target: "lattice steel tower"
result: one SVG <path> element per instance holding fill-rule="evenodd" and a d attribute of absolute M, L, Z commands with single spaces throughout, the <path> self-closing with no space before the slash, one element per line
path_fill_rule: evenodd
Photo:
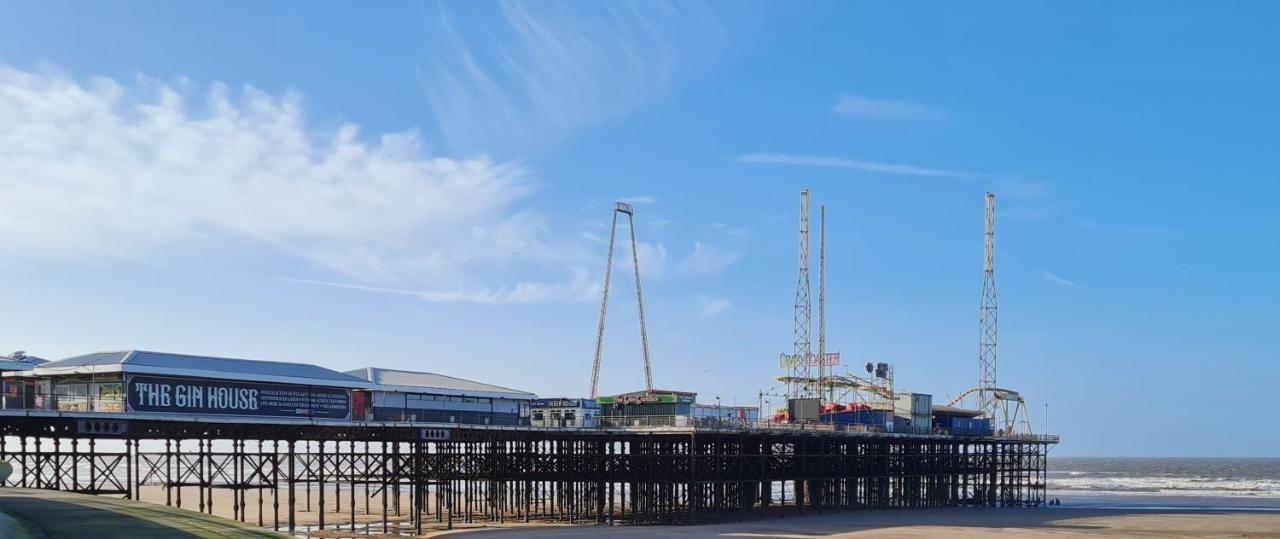
<path fill-rule="evenodd" d="M 826 381 L 828 370 L 825 365 L 826 359 L 825 314 L 825 205 L 820 205 L 819 250 L 819 285 L 818 300 L 819 304 L 818 325 L 818 360 L 817 387 L 816 392 L 822 403 L 826 402 L 825 395 Z"/>
<path fill-rule="evenodd" d="M 793 355 L 799 359 L 788 373 L 796 381 L 788 385 L 788 398 L 801 398 L 810 396 L 812 387 L 809 360 L 811 352 L 811 304 L 809 270 L 809 190 L 801 191 L 800 204 L 799 241 L 799 272 L 795 299 Z"/>
<path fill-rule="evenodd" d="M 617 202 L 614 208 L 608 255 L 598 329 L 590 393 L 590 398 L 595 399 L 597 394 L 606 318 L 608 298 L 610 287 L 612 263 L 619 214 L 625 214 L 628 218 L 630 232 L 632 257 L 634 267 L 635 285 L 642 347 L 646 389 L 652 390 L 653 386 L 642 295 L 634 221 L 634 211 L 631 205 L 623 202 Z"/>
<path fill-rule="evenodd" d="M 980 310 L 980 340 L 978 352 L 979 367 L 978 394 L 978 406 L 989 417 L 996 417 L 994 394 L 990 390 L 996 387 L 998 319 L 998 310 L 996 286 L 994 273 L 995 251 L 995 195 L 987 192 L 985 202 L 983 281 Z"/>

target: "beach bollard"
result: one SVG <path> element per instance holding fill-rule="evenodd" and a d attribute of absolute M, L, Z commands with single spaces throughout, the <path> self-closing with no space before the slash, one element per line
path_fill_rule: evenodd
<path fill-rule="evenodd" d="M 9 462 L 5 460 L 0 460 L 0 486 L 7 484 L 8 479 L 12 474 L 13 470 L 13 466 Z"/>

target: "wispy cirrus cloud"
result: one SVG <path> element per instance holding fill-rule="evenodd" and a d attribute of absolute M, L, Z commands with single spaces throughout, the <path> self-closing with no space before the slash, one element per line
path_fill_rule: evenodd
<path fill-rule="evenodd" d="M 730 298 L 724 297 L 716 297 L 703 294 L 699 294 L 696 298 L 699 316 L 703 318 L 711 318 L 723 313 L 732 306 L 732 302 Z"/>
<path fill-rule="evenodd" d="M 699 279 L 718 276 L 734 265 L 740 257 L 739 252 L 701 241 L 693 241 L 691 246 L 671 246 L 661 241 L 639 239 L 635 248 L 640 264 L 640 271 L 643 279 Z M 603 265 L 610 234 L 611 221 L 594 221 L 586 224 L 586 229 L 578 233 L 579 237 L 591 244 L 598 254 L 599 263 Z M 627 219 L 623 218 L 617 224 L 614 267 L 615 271 L 629 271 L 632 266 L 630 232 L 627 228 Z M 637 218 L 638 238 L 654 237 L 649 235 L 668 226 L 670 222 L 660 218 Z M 745 228 L 725 231 L 730 235 L 746 234 Z M 721 230 L 724 224 L 711 225 L 713 230 Z M 603 213 L 608 210 L 602 207 L 595 210 Z"/>
<path fill-rule="evenodd" d="M 721 274 L 736 262 L 739 257 L 737 253 L 723 250 L 700 242 L 695 242 L 693 250 L 677 264 L 677 271 L 686 277 L 702 277 L 715 276 Z"/>
<path fill-rule="evenodd" d="M 695 279 L 719 276 L 727 270 L 739 259 L 739 254 L 699 242 L 694 242 L 692 249 L 685 254 L 670 256 L 664 243 L 639 242 L 636 247 L 642 277 L 657 279 L 679 278 L 684 279 Z M 615 264 L 615 271 L 620 267 L 630 269 L 632 265 L 629 243 L 620 233 L 618 249 L 621 256 Z"/>
<path fill-rule="evenodd" d="M 945 169 L 837 157 L 768 153 L 752 153 L 737 156 L 734 161 L 745 163 L 836 168 L 901 175 L 933 177 L 984 178 L 984 174 Z"/>
<path fill-rule="evenodd" d="M 427 35 L 431 59 L 417 67 L 419 84 L 447 143 L 456 150 L 502 154 L 551 145 L 578 131 L 621 116 L 662 97 L 685 76 L 703 71 L 716 60 L 727 36 L 714 10 L 699 2 L 510 2 L 487 5 L 472 4 L 466 17 L 456 16 L 443 7 L 430 22 L 433 31 Z"/>
<path fill-rule="evenodd" d="M 733 161 L 745 163 L 844 169 L 885 174 L 939 178 L 953 178 L 979 180 L 990 184 L 990 188 L 1003 200 L 1013 201 L 1012 207 L 1001 204 L 1000 216 L 1014 221 L 1032 222 L 1061 218 L 1069 213 L 1067 204 L 1060 199 L 1058 188 L 1053 182 L 964 171 L 836 157 L 769 153 L 753 153 L 736 156 Z"/>
<path fill-rule="evenodd" d="M 747 236 L 750 232 L 750 227 L 744 226 L 732 226 L 723 222 L 714 222 L 709 226 L 713 229 L 730 236 Z"/>
<path fill-rule="evenodd" d="M 1048 271 L 1043 271 L 1042 276 L 1045 280 L 1056 285 L 1069 288 L 1082 289 L 1083 287 L 1075 281 L 1070 280 Z"/>
<path fill-rule="evenodd" d="M 460 303 L 483 304 L 560 302 L 579 302 L 595 300 L 599 295 L 601 285 L 588 271 L 576 269 L 571 279 L 555 282 L 543 282 L 521 281 L 510 287 L 496 287 L 477 286 L 450 289 L 434 288 L 412 289 L 365 285 L 351 282 L 328 281 L 290 277 L 283 277 L 286 281 L 305 284 L 372 292 L 410 296 L 434 303 Z"/>
<path fill-rule="evenodd" d="M 1057 184 L 1044 180 L 1013 177 L 1001 178 L 994 182 L 993 190 L 1002 201 L 999 211 L 1000 218 L 1023 222 L 1036 222 L 1060 219 L 1070 214 L 1071 203 L 1063 197 Z"/>
<path fill-rule="evenodd" d="M 60 73 L 24 71 L 0 66 L 0 246 L 9 258 L 79 263 L 147 260 L 185 246 L 227 242 L 306 262 L 298 273 L 321 273 L 371 291 L 407 288 L 425 300 L 441 302 L 574 301 L 590 284 L 587 251 L 574 244 L 547 240 L 546 218 L 520 204 L 536 187 L 525 167 L 481 158 L 459 159 L 430 155 L 416 131 L 361 136 L 359 125 L 347 124 L 329 132 L 306 127 L 303 98 L 296 94 L 273 95 L 248 86 L 237 93 L 218 83 L 203 89 L 191 82 L 144 79 L 129 86 L 102 76 L 82 82 Z"/>
<path fill-rule="evenodd" d="M 899 120 L 916 122 L 937 120 L 943 117 L 942 112 L 925 105 L 908 101 L 888 99 L 882 99 L 853 95 L 844 95 L 839 97 L 833 108 L 834 113 L 847 116 L 864 117 L 886 120 Z"/>

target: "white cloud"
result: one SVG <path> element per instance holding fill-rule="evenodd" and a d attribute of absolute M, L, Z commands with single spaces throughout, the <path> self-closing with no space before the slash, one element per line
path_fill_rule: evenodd
<path fill-rule="evenodd" d="M 924 105 L 907 101 L 872 98 L 854 95 L 842 95 L 833 108 L 833 112 L 844 115 L 868 117 L 891 120 L 926 121 L 937 119 L 943 116 L 940 112 Z"/>
<path fill-rule="evenodd" d="M 710 318 L 719 315 L 731 307 L 732 302 L 729 298 L 721 297 L 716 297 L 700 294 L 697 298 L 699 316 L 706 318 Z"/>
<path fill-rule="evenodd" d="M 657 202 L 658 198 L 654 196 L 644 195 L 625 197 L 618 200 L 621 202 L 632 204 L 652 204 Z"/>
<path fill-rule="evenodd" d="M 746 226 L 739 226 L 735 227 L 723 222 L 715 222 L 710 226 L 714 229 L 722 232 L 728 235 L 735 236 L 745 236 L 750 232 L 750 228 Z"/>
<path fill-rule="evenodd" d="M 428 155 L 416 131 L 362 137 L 358 125 L 346 124 L 329 133 L 306 128 L 300 95 L 276 96 L 248 87 L 237 98 L 222 84 L 200 92 L 188 81 L 167 82 L 144 79 L 129 87 L 109 78 L 94 78 L 84 83 L 59 74 L 28 72 L 0 66 L 0 246 L 9 257 L 74 262 L 145 258 L 175 247 L 223 238 L 260 245 L 307 260 L 360 283 L 432 283 L 431 292 L 417 293 L 430 301 L 536 301 L 575 297 L 589 279 L 579 267 L 583 255 L 570 246 L 546 244 L 541 237 L 546 229 L 543 217 L 515 207 L 534 188 L 523 167 L 482 158 L 452 159 Z"/>
<path fill-rule="evenodd" d="M 666 276 L 668 268 L 668 257 L 665 245 L 645 242 L 637 242 L 636 251 L 639 261 L 641 278 L 662 278 Z M 626 237 L 619 237 L 618 248 L 627 253 L 624 259 L 628 266 L 627 270 L 631 270 L 630 244 Z M 625 233 L 620 229 L 619 236 Z"/>
<path fill-rule="evenodd" d="M 1043 271 L 1042 274 L 1043 278 L 1049 282 L 1060 286 L 1079 289 L 1083 288 L 1080 284 L 1057 275 L 1048 271 Z"/>
<path fill-rule="evenodd" d="M 833 157 L 782 154 L 764 153 L 754 153 L 739 156 L 735 158 L 737 162 L 804 166 L 838 168 L 903 175 L 935 177 L 983 177 L 984 175 L 952 170 L 940 169 L 898 164 Z"/>
<path fill-rule="evenodd" d="M 658 99 L 687 74 L 703 73 L 725 43 L 725 33 L 711 9 L 699 2 L 638 2 L 634 3 L 586 2 L 504 2 L 494 5 L 472 6 L 468 17 L 453 17 L 442 7 L 426 39 L 431 61 L 418 67 L 419 84 L 447 142 L 456 150 L 493 152 L 550 145 L 578 131 L 621 116 Z"/>
<path fill-rule="evenodd" d="M 469 289 L 415 289 L 372 286 L 353 283 L 326 281 L 286 277 L 285 280 L 298 283 L 350 289 L 362 291 L 413 296 L 434 303 L 466 303 L 485 304 L 508 303 L 534 303 L 550 301 L 593 301 L 599 296 L 601 285 L 588 271 L 576 267 L 570 280 L 562 282 L 541 282 L 521 281 L 512 287 L 504 288 L 473 287 Z"/>
<path fill-rule="evenodd" d="M 677 270 L 682 276 L 691 277 L 703 277 L 719 275 L 729 268 L 739 258 L 736 253 L 728 252 L 696 241 L 692 252 L 678 263 Z"/>
<path fill-rule="evenodd" d="M 607 244 L 607 238 L 588 230 L 584 230 L 579 232 L 579 236 L 584 239 L 592 243 L 601 244 Z"/>
<path fill-rule="evenodd" d="M 740 256 L 736 253 L 730 252 L 696 241 L 688 254 L 674 259 L 669 254 L 665 244 L 659 243 L 638 242 L 636 249 L 640 262 L 640 273 L 643 280 L 654 279 L 658 280 L 671 278 L 693 279 L 717 276 L 733 265 Z M 616 248 L 618 257 L 614 264 L 614 272 L 623 271 L 629 276 L 633 270 L 629 240 L 626 236 L 627 232 L 620 228 Z M 614 279 L 619 277 L 615 272 Z"/>

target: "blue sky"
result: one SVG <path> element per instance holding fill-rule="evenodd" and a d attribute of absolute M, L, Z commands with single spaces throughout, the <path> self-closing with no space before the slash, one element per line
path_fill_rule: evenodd
<path fill-rule="evenodd" d="M 983 193 L 998 193 L 999 382 L 1029 396 L 1038 427 L 1046 404 L 1064 455 L 1268 455 L 1280 439 L 1269 412 L 1277 382 L 1277 157 L 1271 132 L 1280 118 L 1275 7 L 1267 3 L 1107 2 L 877 5 L 869 3 L 488 4 L 472 3 L 278 4 L 0 2 L 0 267 L 0 346 L 53 358 L 98 350 L 132 348 L 307 362 L 343 369 L 372 365 L 436 371 L 558 396 L 587 392 L 611 202 L 626 198 L 636 205 L 655 383 L 747 405 L 777 374 L 776 355 L 790 348 L 795 272 L 797 193 L 807 186 L 828 212 L 828 343 L 850 363 L 894 362 L 899 387 L 948 398 L 975 383 Z M 629 272 L 622 271 L 610 314 L 601 392 L 631 391 L 643 383 Z"/>

